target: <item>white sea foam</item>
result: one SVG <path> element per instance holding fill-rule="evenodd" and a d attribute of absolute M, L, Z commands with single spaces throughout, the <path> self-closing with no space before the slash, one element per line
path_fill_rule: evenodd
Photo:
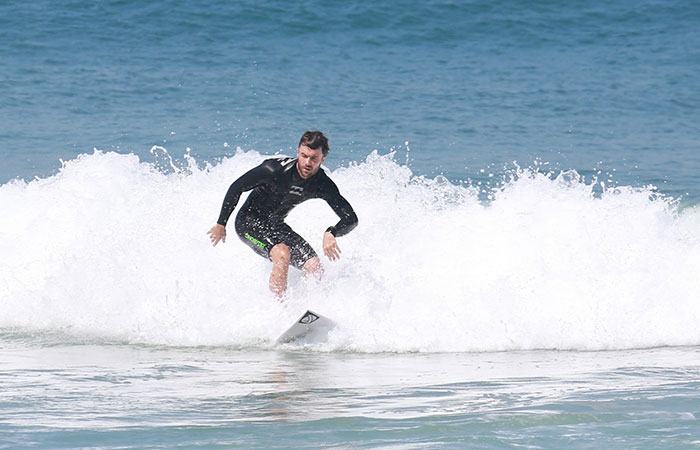
<path fill-rule="evenodd" d="M 304 280 L 296 270 L 291 272 L 289 301 L 278 304 L 266 290 L 270 264 L 250 251 L 231 230 L 226 244 L 213 248 L 205 234 L 217 218 L 223 196 L 231 181 L 265 158 L 256 152 L 241 152 L 216 164 L 201 168 L 188 156 L 189 167 L 167 174 L 131 155 L 96 152 L 67 162 L 56 176 L 29 182 L 16 181 L 0 186 L 0 328 L 60 331 L 109 339 L 172 345 L 272 346 L 275 338 L 307 307 L 331 317 L 339 324 L 319 350 L 382 351 L 481 351 L 544 348 L 567 349 L 607 349 L 700 344 L 700 212 L 695 208 L 679 212 L 672 201 L 654 195 L 649 189 L 624 187 L 606 188 L 600 196 L 573 171 L 551 175 L 523 169 L 494 192 L 489 204 L 480 203 L 475 187 L 453 185 L 446 180 L 417 177 L 390 157 L 370 154 L 365 161 L 330 173 L 361 219 L 357 230 L 338 240 L 343 252 L 341 262 L 325 263 L 326 273 L 322 284 Z M 338 219 L 320 199 L 295 208 L 287 221 L 320 252 L 321 233 Z"/>

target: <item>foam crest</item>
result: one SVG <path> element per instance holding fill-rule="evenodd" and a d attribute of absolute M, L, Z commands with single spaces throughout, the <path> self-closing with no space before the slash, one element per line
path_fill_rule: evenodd
<path fill-rule="evenodd" d="M 307 307 L 325 314 L 339 323 L 326 343 L 314 348 L 326 351 L 484 351 L 541 348 L 574 349 L 607 349 L 700 344 L 700 214 L 695 207 L 679 211 L 672 200 L 655 195 L 650 188 L 603 188 L 583 181 L 574 171 L 548 175 L 529 169 L 517 170 L 492 193 L 489 204 L 481 202 L 476 187 L 419 177 L 387 155 L 370 154 L 365 161 L 329 172 L 360 217 L 359 228 L 338 240 L 344 254 L 338 263 L 325 263 L 326 274 L 321 284 L 303 279 L 297 271 L 291 272 L 289 299 L 284 305 L 276 302 L 266 290 L 270 263 L 254 255 L 231 231 L 225 244 L 212 248 L 205 233 L 216 221 L 223 196 L 232 181 L 265 157 L 257 153 L 238 151 L 234 156 L 200 168 L 189 155 L 184 169 L 173 165 L 166 172 L 131 155 L 97 152 L 66 162 L 57 176 L 28 182 L 16 181 L 0 186 L 0 303 L 0 328 L 59 331 L 105 339 L 172 345 L 222 345 L 267 347 Z M 321 253 L 321 233 L 338 219 L 322 200 L 312 200 L 294 210 L 287 221 Z"/>

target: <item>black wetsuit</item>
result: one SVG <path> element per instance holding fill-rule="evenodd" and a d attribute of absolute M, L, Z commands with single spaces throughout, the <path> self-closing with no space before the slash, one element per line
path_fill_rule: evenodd
<path fill-rule="evenodd" d="M 217 223 L 226 226 L 228 220 L 235 208 L 242 192 L 253 189 L 236 217 L 235 224 L 236 231 L 242 241 L 259 254 L 269 258 L 270 249 L 281 242 L 289 247 L 291 255 L 291 263 L 298 268 L 302 268 L 305 262 L 317 255 L 311 246 L 285 223 L 284 219 L 293 208 L 304 201 L 315 198 L 323 198 L 340 218 L 339 222 L 327 229 L 335 236 L 343 236 L 356 227 L 358 220 L 351 206 L 345 198 L 341 196 L 337 187 L 321 168 L 312 177 L 305 179 L 300 176 L 296 167 L 297 159 L 284 157 L 265 160 L 263 163 L 247 172 L 231 184 L 225 197 Z"/>

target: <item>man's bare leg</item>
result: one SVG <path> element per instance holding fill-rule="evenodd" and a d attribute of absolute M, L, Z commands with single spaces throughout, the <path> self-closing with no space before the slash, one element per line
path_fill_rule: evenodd
<path fill-rule="evenodd" d="M 314 257 L 308 260 L 307 260 L 303 267 L 303 271 L 305 276 L 312 276 L 318 280 L 320 280 L 323 274 L 323 270 L 322 266 L 318 257 Z"/>
<path fill-rule="evenodd" d="M 273 247 L 270 252 L 270 258 L 273 263 L 273 268 L 270 276 L 269 285 L 270 291 L 278 297 L 281 298 L 285 293 L 287 286 L 288 273 L 290 262 L 290 252 L 288 247 L 286 244 L 280 243 Z"/>

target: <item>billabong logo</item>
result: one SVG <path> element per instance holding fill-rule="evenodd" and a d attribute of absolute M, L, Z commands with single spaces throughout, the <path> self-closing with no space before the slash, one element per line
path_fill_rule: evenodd
<path fill-rule="evenodd" d="M 310 324 L 319 319 L 319 316 L 318 316 L 313 313 L 309 311 L 307 311 L 307 312 L 299 321 L 299 323 L 306 324 Z"/>
<path fill-rule="evenodd" d="M 293 194 L 300 196 L 302 195 L 304 190 L 303 187 L 299 186 L 291 186 L 290 189 L 290 193 Z"/>

